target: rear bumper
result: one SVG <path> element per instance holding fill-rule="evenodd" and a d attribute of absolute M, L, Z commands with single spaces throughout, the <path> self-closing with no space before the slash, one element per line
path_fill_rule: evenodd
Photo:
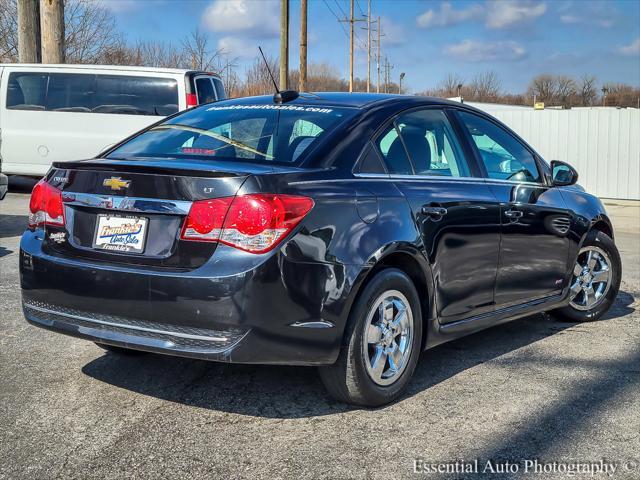
<path fill-rule="evenodd" d="M 267 257 L 243 254 L 233 249 L 220 246 L 211 260 L 196 270 L 180 272 L 119 266 L 55 256 L 43 251 L 43 232 L 25 232 L 21 241 L 20 266 L 24 316 L 31 324 L 61 333 L 101 343 L 159 353 L 225 362 L 299 365 L 333 364 L 338 355 L 344 326 L 346 285 L 336 285 L 336 278 L 348 284 L 343 266 L 320 263 L 291 263 L 281 251 Z"/>

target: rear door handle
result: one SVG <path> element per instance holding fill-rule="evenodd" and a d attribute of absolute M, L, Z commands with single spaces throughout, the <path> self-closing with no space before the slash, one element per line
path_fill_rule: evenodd
<path fill-rule="evenodd" d="M 432 217 L 441 217 L 447 214 L 447 209 L 443 207 L 424 205 L 422 208 L 422 213 L 425 215 Z"/>
<path fill-rule="evenodd" d="M 518 210 L 507 210 L 504 215 L 511 219 L 517 219 L 522 217 L 523 216 L 523 212 Z"/>

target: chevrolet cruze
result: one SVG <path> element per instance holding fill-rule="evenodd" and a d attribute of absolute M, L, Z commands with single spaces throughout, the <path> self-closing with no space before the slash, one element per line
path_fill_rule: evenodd
<path fill-rule="evenodd" d="M 621 264 L 610 221 L 600 201 L 577 185 L 576 170 L 562 161 L 548 163 L 511 130 L 487 114 L 464 105 L 432 98 L 363 94 L 289 94 L 247 98 L 211 103 L 174 115 L 134 135 L 92 160 L 56 163 L 31 193 L 29 225 L 21 240 L 20 269 L 25 319 L 37 326 L 92 341 L 109 351 L 125 353 L 144 351 L 225 362 L 319 366 L 320 376 L 330 393 L 341 401 L 374 407 L 396 399 L 410 380 L 421 351 L 481 329 L 545 310 L 571 321 L 596 320 L 610 308 L 620 286 Z"/>

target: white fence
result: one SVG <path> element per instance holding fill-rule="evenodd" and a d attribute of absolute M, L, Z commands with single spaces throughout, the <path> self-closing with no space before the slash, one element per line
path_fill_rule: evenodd
<path fill-rule="evenodd" d="M 575 167 L 579 174 L 579 182 L 586 190 L 603 198 L 640 200 L 640 109 L 592 108 L 576 108 L 568 110 L 535 110 L 527 108 L 507 108 L 497 105 L 469 103 L 501 120 L 521 136 L 547 160 L 563 160 Z"/>

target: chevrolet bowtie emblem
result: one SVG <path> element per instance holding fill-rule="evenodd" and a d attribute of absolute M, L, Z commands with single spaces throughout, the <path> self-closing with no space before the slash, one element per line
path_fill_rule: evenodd
<path fill-rule="evenodd" d="M 118 191 L 122 189 L 126 188 L 130 185 L 131 181 L 129 180 L 122 180 L 121 177 L 112 177 L 103 181 L 103 186 L 108 187 L 115 191 Z"/>

